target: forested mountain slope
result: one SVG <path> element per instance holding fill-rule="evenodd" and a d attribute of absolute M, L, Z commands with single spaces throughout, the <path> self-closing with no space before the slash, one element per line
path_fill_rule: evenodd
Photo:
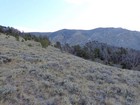
<path fill-rule="evenodd" d="M 82 45 L 90 41 L 97 41 L 101 43 L 105 43 L 110 45 L 113 46 L 120 47 L 129 48 L 137 50 L 140 50 L 140 32 L 136 31 L 131 31 L 126 29 L 120 28 L 95 28 L 97 29 L 87 30 L 73 30 L 65 29 L 59 30 L 55 32 L 48 33 L 32 33 L 32 34 L 44 36 L 48 36 L 51 41 L 56 42 L 58 41 L 62 43 L 60 44 L 64 44 L 67 43 L 71 45 L 78 45 L 76 44 Z"/>

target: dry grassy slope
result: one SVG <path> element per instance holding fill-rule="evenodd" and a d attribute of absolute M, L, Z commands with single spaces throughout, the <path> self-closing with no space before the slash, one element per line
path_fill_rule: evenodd
<path fill-rule="evenodd" d="M 136 71 L 128 70 L 124 70 L 112 67 L 107 66 L 97 63 L 88 61 L 74 56 L 66 53 L 62 53 L 61 51 L 50 46 L 47 49 L 41 48 L 39 43 L 31 41 L 22 42 L 16 41 L 14 37 L 8 37 L 1 34 L 0 37 L 0 105 L 140 105 L 140 72 Z"/>

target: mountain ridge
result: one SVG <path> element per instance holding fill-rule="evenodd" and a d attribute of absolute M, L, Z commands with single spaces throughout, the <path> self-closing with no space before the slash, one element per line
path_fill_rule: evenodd
<path fill-rule="evenodd" d="M 99 28 L 88 30 L 84 30 L 68 29 L 64 29 L 49 33 L 50 34 L 46 33 L 33 33 L 31 34 L 46 36 L 53 42 L 57 42 L 58 41 L 62 44 L 63 44 L 67 43 L 71 45 L 75 45 L 79 44 L 82 45 L 90 41 L 96 41 L 118 47 L 131 48 L 131 49 L 140 50 L 140 32 L 138 31 L 131 31 L 127 29 L 119 28 L 107 27 L 109 28 Z"/>

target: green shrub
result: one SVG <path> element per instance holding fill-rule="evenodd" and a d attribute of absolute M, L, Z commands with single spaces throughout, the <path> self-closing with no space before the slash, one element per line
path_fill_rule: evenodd
<path fill-rule="evenodd" d="M 96 48 L 95 48 L 94 52 L 94 56 L 95 58 L 99 58 L 100 56 L 100 49 Z"/>
<path fill-rule="evenodd" d="M 61 49 L 61 43 L 59 42 L 55 42 L 57 43 L 53 46 L 60 49 Z"/>
<path fill-rule="evenodd" d="M 47 46 L 51 43 L 47 40 L 45 38 L 43 41 L 43 39 L 39 41 L 41 44 L 43 48 L 49 47 Z"/>
<path fill-rule="evenodd" d="M 29 47 L 32 47 L 32 44 L 28 44 Z"/>
<path fill-rule="evenodd" d="M 17 42 L 18 40 L 19 42 L 19 36 L 17 35 L 15 37 Z"/>
<path fill-rule="evenodd" d="M 22 42 L 24 42 L 23 38 L 21 41 Z"/>

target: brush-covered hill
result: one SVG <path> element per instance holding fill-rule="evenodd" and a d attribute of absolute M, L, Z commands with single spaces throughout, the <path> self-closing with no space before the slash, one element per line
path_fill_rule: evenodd
<path fill-rule="evenodd" d="M 47 33 L 33 33 L 31 34 L 37 35 L 48 36 L 51 41 L 56 42 L 58 41 L 62 43 L 63 44 L 67 43 L 71 45 L 75 45 L 79 44 L 82 45 L 90 41 L 97 41 L 101 43 L 105 43 L 110 45 L 113 46 L 127 48 L 138 50 L 140 50 L 140 32 L 136 31 L 131 31 L 126 29 L 120 28 L 95 28 L 97 29 L 87 30 L 73 30 L 65 29 L 59 30 L 55 32 Z"/>
<path fill-rule="evenodd" d="M 22 39 L 20 36 L 19 41 L 16 41 L 15 37 L 10 36 L 2 34 L 0 34 L 0 105 L 140 105 L 140 71 L 127 70 L 103 65 L 98 63 L 85 60 L 67 53 L 62 52 L 58 49 L 51 46 L 44 48 L 41 47 L 40 43 L 32 41 L 21 41 Z"/>

